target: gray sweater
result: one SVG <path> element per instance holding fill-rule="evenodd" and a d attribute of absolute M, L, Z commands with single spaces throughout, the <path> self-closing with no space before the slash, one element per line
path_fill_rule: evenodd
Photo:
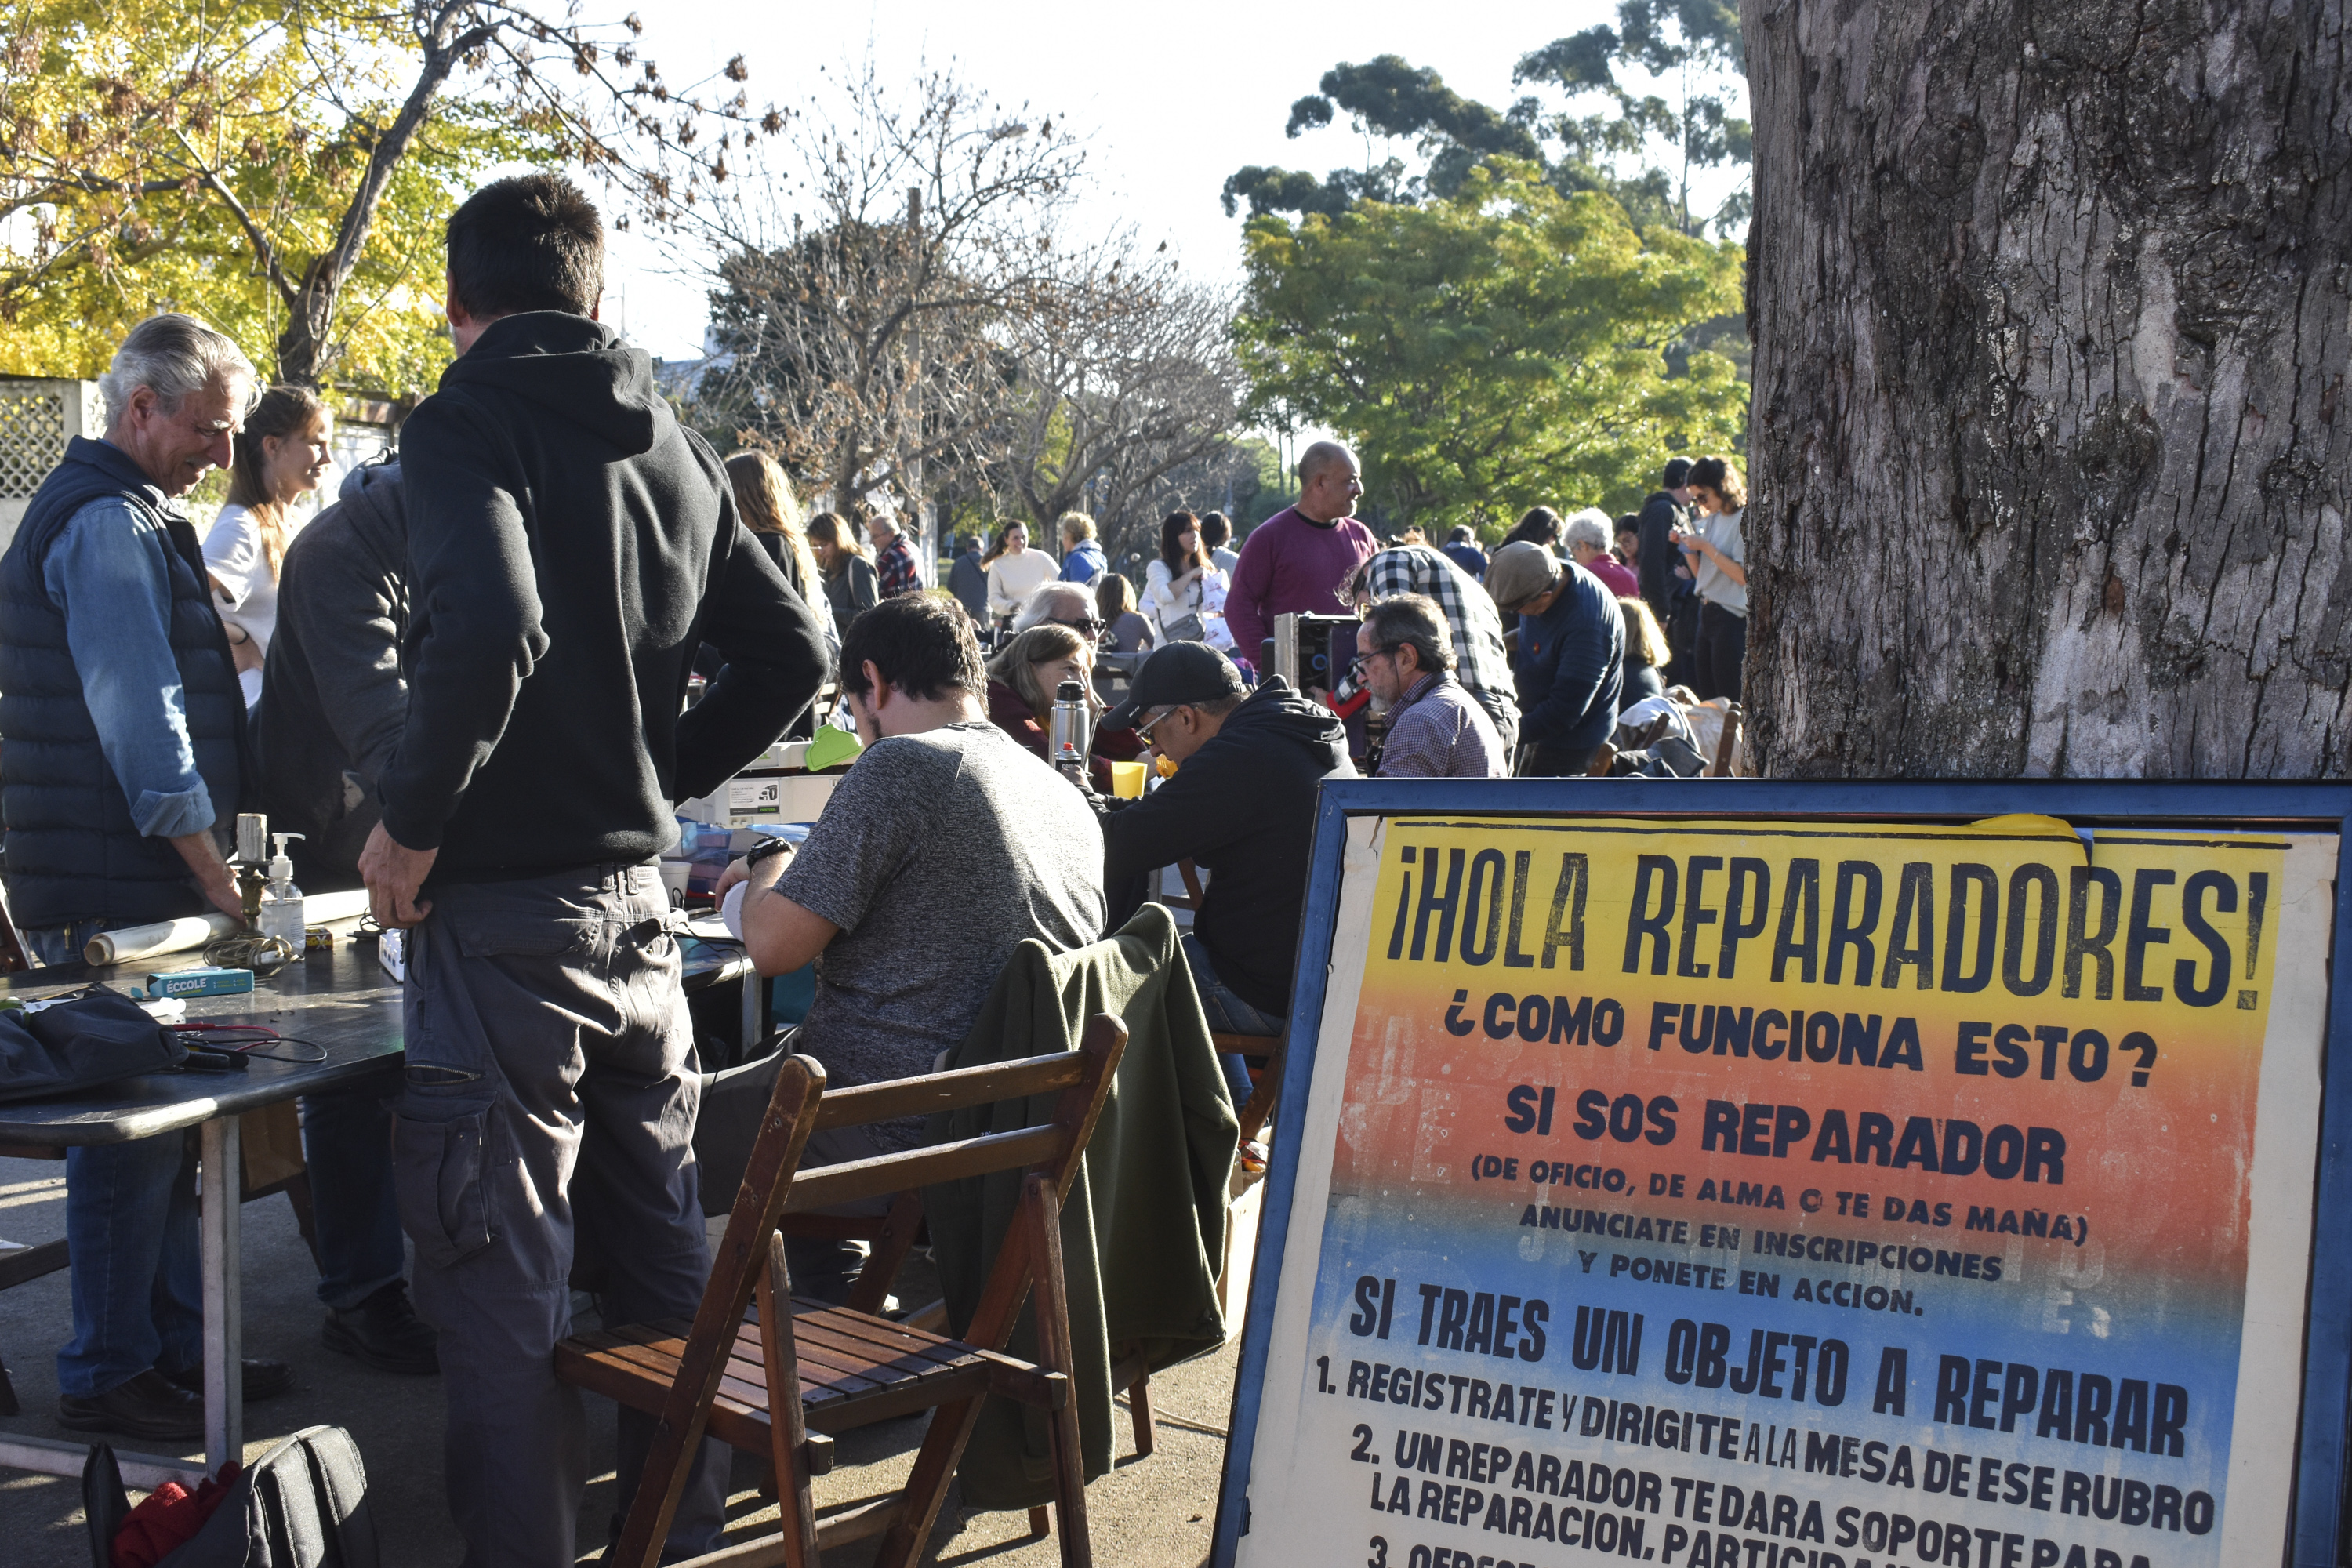
<path fill-rule="evenodd" d="M 266 663 L 257 728 L 264 800 L 272 830 L 304 833 L 307 840 L 293 846 L 297 882 L 307 893 L 358 888 L 357 858 L 379 816 L 376 784 L 402 733 L 408 695 L 400 650 L 408 626 L 407 541 L 398 464 L 360 468 L 346 477 L 335 504 L 324 510 L 289 544 L 279 574 L 278 624 Z"/>

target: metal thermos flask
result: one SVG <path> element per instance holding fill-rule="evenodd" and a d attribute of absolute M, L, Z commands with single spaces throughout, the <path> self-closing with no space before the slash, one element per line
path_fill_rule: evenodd
<path fill-rule="evenodd" d="M 1092 736 L 1092 715 L 1084 686 L 1076 679 L 1066 679 L 1058 684 L 1050 717 L 1049 752 L 1053 765 L 1076 784 L 1085 778 Z"/>

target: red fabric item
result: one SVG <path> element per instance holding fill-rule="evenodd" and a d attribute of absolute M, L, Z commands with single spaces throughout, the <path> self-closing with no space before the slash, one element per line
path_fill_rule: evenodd
<path fill-rule="evenodd" d="M 134 1507 L 117 1531 L 112 1547 L 112 1568 L 152 1568 L 199 1531 L 229 1494 L 241 1469 L 234 1460 L 225 1465 L 216 1479 L 203 1479 L 193 1495 L 177 1482 L 166 1482 Z"/>

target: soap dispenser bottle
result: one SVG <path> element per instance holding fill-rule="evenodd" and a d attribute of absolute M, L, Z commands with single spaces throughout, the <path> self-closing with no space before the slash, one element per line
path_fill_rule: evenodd
<path fill-rule="evenodd" d="M 298 958 L 305 952 L 306 933 L 303 895 L 292 881 L 292 868 L 286 847 L 288 839 L 303 838 L 304 835 L 290 833 L 272 833 L 273 853 L 268 868 L 268 879 L 260 900 L 257 928 L 263 937 L 278 937 L 287 942 Z"/>

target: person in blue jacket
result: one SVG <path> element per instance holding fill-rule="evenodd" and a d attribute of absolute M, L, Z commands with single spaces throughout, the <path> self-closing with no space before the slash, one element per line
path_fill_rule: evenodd
<path fill-rule="evenodd" d="M 1608 588 L 1591 574 L 1530 542 L 1502 545 L 1491 559 L 1486 584 L 1500 610 L 1519 615 L 1517 672 L 1522 716 L 1520 737 L 1526 751 L 1518 773 L 1528 777 L 1583 775 L 1596 749 L 1612 733 L 1623 672 L 1622 617 Z"/>

